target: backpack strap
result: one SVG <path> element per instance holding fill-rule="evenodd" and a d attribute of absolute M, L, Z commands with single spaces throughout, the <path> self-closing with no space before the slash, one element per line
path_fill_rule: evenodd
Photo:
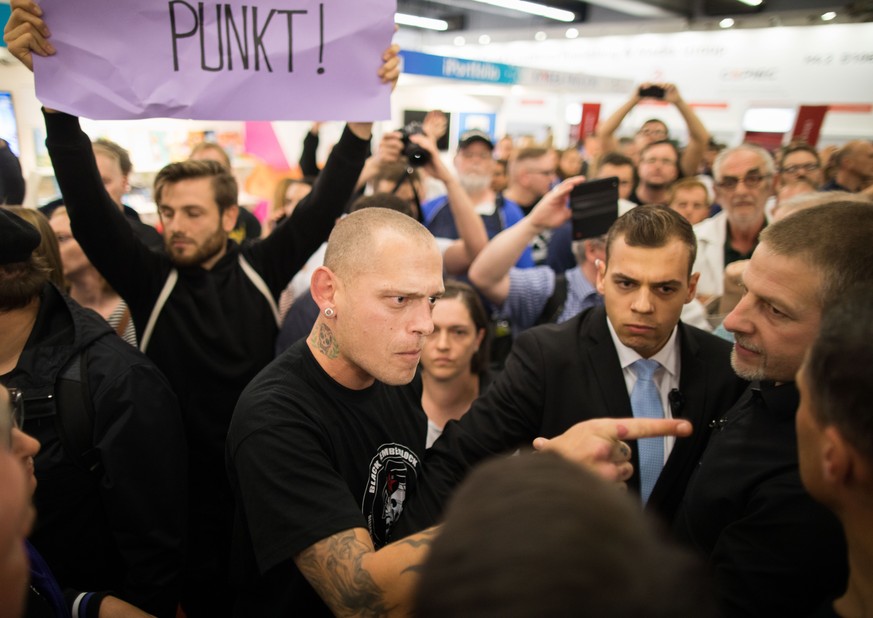
<path fill-rule="evenodd" d="M 94 421 L 94 412 L 87 372 L 87 350 L 83 350 L 69 361 L 60 374 L 56 383 L 56 406 L 55 423 L 64 451 L 79 467 L 96 476 L 102 475 L 102 463 L 99 452 L 93 445 Z"/>
<path fill-rule="evenodd" d="M 547 300 L 543 310 L 535 322 L 536 325 L 552 323 L 556 323 L 564 309 L 568 293 L 568 283 L 565 273 L 555 274 L 555 287 L 553 293 Z"/>

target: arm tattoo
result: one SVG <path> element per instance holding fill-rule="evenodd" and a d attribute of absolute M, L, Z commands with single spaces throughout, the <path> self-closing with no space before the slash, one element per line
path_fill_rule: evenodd
<path fill-rule="evenodd" d="M 319 323 L 316 330 L 314 329 L 310 335 L 309 342 L 318 350 L 330 359 L 335 359 L 339 354 L 339 347 L 338 343 L 335 339 L 331 330 L 326 324 Z"/>
<path fill-rule="evenodd" d="M 394 544 L 398 546 L 403 545 L 408 545 L 414 548 L 421 548 L 430 546 L 435 538 L 438 536 L 440 528 L 435 526 L 435 527 L 424 530 L 412 536 L 399 540 Z"/>
<path fill-rule="evenodd" d="M 356 538 L 354 530 L 348 530 L 322 540 L 300 553 L 296 560 L 298 568 L 332 611 L 339 616 L 350 615 L 374 617 L 387 616 L 390 609 L 383 601 L 384 591 L 375 583 L 369 573 L 361 566 L 364 555 L 372 552 L 372 548 L 361 542 Z"/>
<path fill-rule="evenodd" d="M 426 548 L 429 553 L 429 548 L 432 544 L 434 539 L 438 536 L 440 527 L 433 527 L 419 533 L 412 537 L 408 537 L 396 542 L 396 545 L 406 545 L 418 549 Z M 420 574 L 423 569 L 423 558 L 421 562 L 411 564 L 402 570 L 403 574 L 409 573 Z"/>

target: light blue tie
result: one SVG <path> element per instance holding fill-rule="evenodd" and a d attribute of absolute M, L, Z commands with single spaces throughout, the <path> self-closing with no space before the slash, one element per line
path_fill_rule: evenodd
<path fill-rule="evenodd" d="M 656 360 L 639 359 L 630 366 L 637 378 L 630 398 L 634 417 L 641 418 L 663 418 L 664 414 L 660 394 L 653 380 L 654 372 L 661 366 Z M 664 458 L 664 441 L 663 437 L 638 439 L 638 451 L 640 467 L 640 483 L 642 502 L 646 504 L 663 466 Z"/>

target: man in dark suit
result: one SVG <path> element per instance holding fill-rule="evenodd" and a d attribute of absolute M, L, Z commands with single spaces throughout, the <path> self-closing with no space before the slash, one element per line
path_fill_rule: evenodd
<path fill-rule="evenodd" d="M 441 504 L 470 467 L 486 456 L 528 445 L 536 436 L 561 436 L 550 440 L 537 440 L 537 447 L 571 455 L 587 436 L 571 429 L 577 422 L 604 417 L 620 418 L 643 415 L 635 402 L 647 377 L 637 377 L 636 361 L 658 361 L 651 379 L 663 416 L 688 419 L 696 429 L 691 437 L 677 440 L 672 437 L 655 438 L 655 464 L 642 440 L 632 446 L 634 471 L 627 485 L 644 496 L 648 508 L 671 520 L 682 498 L 686 484 L 706 444 L 710 422 L 729 408 L 738 398 L 746 383 L 735 376 L 729 362 L 730 344 L 678 321 L 683 305 L 694 298 L 697 275 L 691 273 L 697 243 L 689 222 L 665 207 L 645 206 L 634 209 L 618 219 L 607 234 L 606 263 L 598 262 L 598 287 L 606 306 L 591 308 L 565 323 L 532 328 L 517 338 L 504 372 L 459 422 L 450 424 L 425 459 L 425 477 L 417 495 L 409 501 L 403 518 L 410 529 L 427 524 L 438 515 Z M 651 473 L 650 487 L 640 479 Z"/>

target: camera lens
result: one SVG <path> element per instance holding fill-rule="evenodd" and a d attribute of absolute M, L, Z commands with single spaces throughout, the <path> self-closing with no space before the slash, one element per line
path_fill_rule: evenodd
<path fill-rule="evenodd" d="M 417 122 L 411 122 L 400 130 L 404 144 L 403 155 L 408 159 L 410 166 L 415 167 L 423 166 L 430 162 L 430 153 L 426 150 L 409 139 L 410 135 L 424 134 L 421 123 Z"/>

